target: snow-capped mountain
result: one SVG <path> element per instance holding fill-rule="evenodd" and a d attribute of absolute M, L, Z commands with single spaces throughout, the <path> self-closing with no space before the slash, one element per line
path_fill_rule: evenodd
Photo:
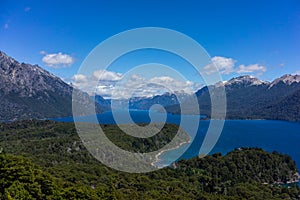
<path fill-rule="evenodd" d="M 240 76 L 235 78 L 230 79 L 230 80 L 225 82 L 225 86 L 239 85 L 242 86 L 251 86 L 256 85 L 269 84 L 269 82 L 260 80 L 257 78 L 253 76 L 245 75 L 244 76 Z"/>
<path fill-rule="evenodd" d="M 272 87 L 280 83 L 283 83 L 287 85 L 290 85 L 294 83 L 300 83 L 300 75 L 295 75 L 287 74 L 283 76 L 274 80 L 270 85 L 270 87 Z"/>

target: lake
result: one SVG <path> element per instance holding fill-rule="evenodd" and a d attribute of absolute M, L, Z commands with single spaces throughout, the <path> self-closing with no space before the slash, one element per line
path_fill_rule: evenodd
<path fill-rule="evenodd" d="M 217 143 L 210 153 L 211 154 L 218 152 L 224 154 L 236 148 L 243 147 L 258 147 L 270 152 L 276 151 L 282 153 L 290 155 L 296 162 L 299 169 L 300 163 L 300 123 L 296 122 L 279 121 L 271 120 L 226 120 L 220 137 Z M 199 128 L 196 136 L 193 142 L 185 153 L 180 157 L 186 159 L 197 156 L 210 121 L 208 120 L 199 120 Z M 130 110 L 130 114 L 134 122 L 139 123 L 150 123 L 149 111 Z M 157 166 L 163 166 L 171 160 L 173 160 L 177 150 L 166 151 L 158 157 L 161 160 L 156 163 Z M 111 112 L 105 112 L 105 113 L 97 115 L 100 124 L 114 124 L 116 123 Z M 167 122 L 172 123 L 179 124 L 181 119 L 180 115 L 167 114 Z M 98 123 L 89 116 L 79 117 L 80 122 L 91 122 Z M 66 118 L 53 119 L 53 120 L 65 122 L 72 122 L 74 118 L 70 117 Z M 155 112 L 153 115 L 159 119 L 162 114 Z M 122 117 L 125 111 L 118 111 L 117 113 Z M 130 122 L 125 120 L 121 123 L 128 123 Z"/>

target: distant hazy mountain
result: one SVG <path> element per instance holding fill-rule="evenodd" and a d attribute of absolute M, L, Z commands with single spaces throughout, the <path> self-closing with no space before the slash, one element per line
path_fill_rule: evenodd
<path fill-rule="evenodd" d="M 285 75 L 271 82 L 265 82 L 251 76 L 241 76 L 222 83 L 218 83 L 212 86 L 204 87 L 198 91 L 196 93 L 202 114 L 210 115 L 210 97 L 208 87 L 209 87 L 213 94 L 222 84 L 224 84 L 227 98 L 227 118 L 232 119 L 276 119 L 285 120 L 300 121 L 300 75 Z M 172 113 L 179 113 L 180 110 L 178 105 L 167 106 L 167 110 Z"/>
<path fill-rule="evenodd" d="M 111 110 L 111 100 L 109 99 L 105 99 L 101 96 L 100 95 L 96 95 L 91 97 L 97 104 L 101 106 L 101 108 L 103 111 L 107 111 Z"/>
<path fill-rule="evenodd" d="M 10 120 L 32 118 L 42 118 L 55 117 L 72 116 L 72 94 L 73 88 L 57 77 L 37 65 L 32 65 L 18 62 L 4 53 L 0 51 L 0 120 Z M 77 90 L 81 97 L 80 101 L 82 105 L 92 103 L 88 95 Z M 97 105 L 97 110 L 100 111 L 100 109 Z"/>
<path fill-rule="evenodd" d="M 157 104 L 159 104 L 164 107 L 176 104 L 180 103 L 179 102 L 175 94 L 166 93 L 162 95 L 157 95 L 152 97 L 146 98 L 131 98 L 129 102 L 129 107 L 132 109 L 137 109 L 146 110 L 150 109 L 152 105 Z"/>
<path fill-rule="evenodd" d="M 126 105 L 127 107 L 128 105 L 129 109 L 148 110 L 150 109 L 152 105 L 158 104 L 163 106 L 165 107 L 173 105 L 177 105 L 180 101 L 185 101 L 183 100 L 189 96 L 189 95 L 185 93 L 173 94 L 169 93 L 165 93 L 161 95 L 156 95 L 152 97 L 133 97 L 129 99 L 117 99 L 113 100 L 113 105 L 111 105 L 112 100 L 110 99 L 104 99 L 103 97 L 96 95 L 95 97 L 95 101 L 101 105 L 103 109 L 108 110 L 110 110 L 112 106 L 113 108 L 111 109 L 126 109 Z"/>

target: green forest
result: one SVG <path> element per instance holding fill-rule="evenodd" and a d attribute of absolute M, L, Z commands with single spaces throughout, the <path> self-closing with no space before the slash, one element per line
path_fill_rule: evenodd
<path fill-rule="evenodd" d="M 296 164 L 288 155 L 283 155 L 277 152 L 267 152 L 258 148 L 238 148 L 224 156 L 219 153 L 201 158 L 196 157 L 189 160 L 181 160 L 172 166 L 152 172 L 141 174 L 128 173 L 117 171 L 107 167 L 92 157 L 85 148 L 77 134 L 73 123 L 63 123 L 50 121 L 28 120 L 9 123 L 0 123 L 0 199 L 173 199 L 267 199 L 299 199 L 300 191 L 297 184 L 287 184 L 298 179 Z M 166 125 L 157 136 L 145 139 L 134 139 L 125 135 L 116 125 L 103 125 L 102 127 L 110 140 L 126 150 L 147 152 L 155 150 L 170 141 L 178 129 L 176 125 Z"/>

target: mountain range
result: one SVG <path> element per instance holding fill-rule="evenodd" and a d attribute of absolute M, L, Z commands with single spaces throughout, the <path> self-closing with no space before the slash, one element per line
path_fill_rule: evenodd
<path fill-rule="evenodd" d="M 10 120 L 36 118 L 46 118 L 57 117 L 72 116 L 72 93 L 74 88 L 60 79 L 37 65 L 35 65 L 20 63 L 14 59 L 8 56 L 4 53 L 0 51 L 0 121 Z M 75 89 L 80 94 L 80 104 L 85 105 L 93 103 L 88 94 Z M 97 106 L 97 111 L 101 111 L 100 106 Z"/>
<path fill-rule="evenodd" d="M 300 121 L 300 75 L 293 75 L 287 74 L 279 78 L 278 78 L 271 82 L 259 80 L 260 79 L 248 75 L 240 76 L 223 82 L 219 82 L 214 85 L 206 86 L 202 88 L 195 93 L 198 100 L 200 110 L 202 114 L 210 117 L 211 109 L 210 91 L 212 95 L 216 94 L 221 85 L 225 88 L 227 104 L 227 119 L 272 119 L 279 120 Z M 181 113 L 179 102 L 185 104 L 185 114 L 196 114 L 192 106 L 189 106 L 191 96 L 187 94 L 176 94 L 167 93 L 160 95 L 156 95 L 152 97 L 134 97 L 128 100 L 116 100 L 120 106 L 117 107 L 125 107 L 125 101 L 129 101 L 129 109 L 149 110 L 153 104 L 160 104 L 170 113 L 177 114 Z M 109 107 L 111 100 L 104 99 L 101 97 L 95 97 L 102 100 L 98 102 L 107 108 Z"/>
<path fill-rule="evenodd" d="M 215 94 L 222 83 L 225 88 L 227 103 L 227 119 L 272 119 L 279 120 L 300 121 L 300 75 L 285 75 L 270 82 L 262 81 L 252 76 L 247 75 L 231 79 L 231 80 L 204 87 L 197 91 L 196 94 L 201 112 L 209 117 L 211 109 L 210 93 Z M 171 105 L 166 108 L 168 112 L 180 114 L 180 105 Z"/>
<path fill-rule="evenodd" d="M 34 118 L 50 118 L 72 116 L 72 92 L 75 91 L 81 95 L 80 104 L 84 106 L 92 103 L 96 103 L 96 111 L 99 113 L 103 111 L 111 109 L 111 100 L 99 96 L 91 97 L 86 93 L 80 91 L 37 65 L 32 65 L 19 62 L 0 51 L 0 120 L 10 120 Z M 260 80 L 252 76 L 245 75 L 212 85 L 203 87 L 195 93 L 197 97 L 201 113 L 209 117 L 211 109 L 210 95 L 209 91 L 214 95 L 222 84 L 225 88 L 227 101 L 227 119 L 272 119 L 279 120 L 300 121 L 300 75 L 285 75 L 270 82 Z M 165 93 L 166 94 L 149 97 L 136 97 L 129 99 L 129 108 L 132 109 L 149 110 L 153 104 L 161 104 L 169 113 L 180 114 L 180 108 L 179 101 L 188 104 L 190 97 L 189 95 Z M 117 100 L 117 107 L 124 107 L 124 101 L 128 100 Z M 185 114 L 195 114 L 192 109 L 188 110 Z"/>

